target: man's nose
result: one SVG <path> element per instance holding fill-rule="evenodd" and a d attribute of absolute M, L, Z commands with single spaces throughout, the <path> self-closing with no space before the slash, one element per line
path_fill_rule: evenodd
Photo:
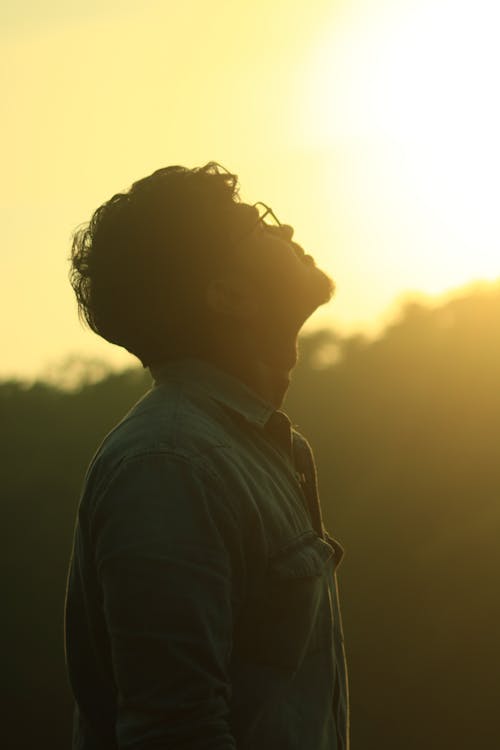
<path fill-rule="evenodd" d="M 292 226 L 284 224 L 280 224 L 279 229 L 280 233 L 286 241 L 291 241 L 292 238 L 294 233 L 294 230 Z"/>

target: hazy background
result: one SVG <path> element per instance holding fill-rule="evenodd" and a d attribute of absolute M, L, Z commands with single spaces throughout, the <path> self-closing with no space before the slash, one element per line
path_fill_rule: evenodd
<path fill-rule="evenodd" d="M 432 0 L 225 1 L 40 3 L 4 4 L 0 11 L 2 78 L 0 329 L 0 444 L 4 533 L 0 576 L 7 603 L 0 628 L 4 651 L 5 738 L 8 748 L 68 748 L 72 701 L 65 675 L 62 645 L 62 607 L 75 512 L 85 468 L 101 438 L 149 386 L 149 377 L 130 356 L 81 328 L 67 277 L 71 233 L 98 205 L 139 178 L 166 164 L 200 165 L 214 158 L 240 175 L 244 201 L 265 200 L 283 221 L 294 224 L 297 238 L 337 280 L 337 297 L 308 323 L 286 409 L 315 447 L 327 524 L 348 550 L 339 572 L 351 679 L 353 750 L 434 750 L 500 747 L 498 723 L 500 602 L 498 591 L 500 512 L 500 271 L 499 166 L 499 13 L 496 2 Z"/>
<path fill-rule="evenodd" d="M 214 158 L 240 175 L 243 199 L 270 203 L 279 217 L 295 226 L 297 238 L 338 281 L 337 299 L 309 323 L 310 328 L 330 322 L 343 331 L 377 331 L 394 311 L 393 302 L 409 290 L 437 294 L 473 280 L 500 276 L 498 249 L 500 233 L 498 172 L 500 167 L 498 81 L 500 50 L 497 40 L 499 9 L 494 0 L 252 0 L 186 0 L 182 3 L 122 0 L 57 0 L 8 2 L 0 9 L 0 39 L 2 50 L 2 118 L 0 199 L 3 210 L 0 287 L 2 352 L 0 374 L 33 377 L 72 353 L 103 357 L 116 365 L 132 364 L 129 355 L 105 344 L 79 326 L 67 277 L 70 235 L 102 202 L 160 166 L 179 163 L 194 167 Z"/>
<path fill-rule="evenodd" d="M 340 337 L 329 330 L 302 338 L 300 359 L 285 406 L 289 415 L 315 447 L 326 526 L 347 549 L 339 571 L 352 704 L 352 750 L 464 750 L 499 747 L 498 706 L 500 663 L 498 573 L 500 566 L 499 438 L 500 430 L 500 296 L 499 289 L 466 294 L 433 309 L 423 305 L 409 305 L 375 343 L 358 336 Z M 0 585 L 6 596 L 1 620 L 4 746 L 17 750 L 69 748 L 72 700 L 65 672 L 63 650 L 63 600 L 76 506 L 86 466 L 101 438 L 150 385 L 148 374 L 139 367 L 97 379 L 67 391 L 40 382 L 30 387 L 8 382 L 0 383 L 0 453 L 2 457 L 2 539 Z"/>

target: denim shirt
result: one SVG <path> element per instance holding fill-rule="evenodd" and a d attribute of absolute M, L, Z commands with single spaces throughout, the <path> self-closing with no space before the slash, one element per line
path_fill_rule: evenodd
<path fill-rule="evenodd" d="M 67 668 L 75 700 L 73 750 L 234 750 L 348 750 L 348 690 L 336 572 L 343 548 L 324 531 L 317 492 L 314 462 L 309 445 L 291 426 L 287 416 L 266 403 L 240 381 L 205 361 L 190 359 L 170 363 L 154 371 L 155 385 L 105 438 L 88 469 L 78 511 L 66 596 L 65 637 Z"/>

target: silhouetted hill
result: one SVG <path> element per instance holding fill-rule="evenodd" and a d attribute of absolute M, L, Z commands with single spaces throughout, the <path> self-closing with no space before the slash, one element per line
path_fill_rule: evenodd
<path fill-rule="evenodd" d="M 500 564 L 500 464 L 497 445 L 500 428 L 500 289 L 494 286 L 464 293 L 435 307 L 410 302 L 378 339 L 343 338 L 328 330 L 302 338 L 301 356 L 286 403 L 286 410 L 315 447 L 326 523 L 347 549 L 340 571 L 346 643 L 350 664 L 353 749 L 430 750 L 500 747 L 496 713 L 500 607 L 496 577 Z M 9 711 L 5 737 L 8 748 L 47 747 L 56 750 L 69 747 L 71 700 L 64 672 L 62 636 L 63 595 L 76 507 L 85 469 L 99 441 L 150 385 L 149 376 L 139 368 L 67 391 L 40 382 L 30 387 L 14 382 L 0 383 L 1 444 L 4 523 L 1 576 L 9 602 L 1 622 L 6 664 L 5 685 Z"/>

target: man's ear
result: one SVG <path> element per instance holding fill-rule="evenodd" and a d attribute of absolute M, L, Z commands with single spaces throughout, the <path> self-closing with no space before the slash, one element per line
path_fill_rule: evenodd
<path fill-rule="evenodd" d="M 239 276 L 225 276 L 225 277 L 211 280 L 206 288 L 206 301 L 210 310 L 216 313 L 242 319 L 250 319 L 254 317 L 258 310 L 258 302 L 255 289 L 251 282 Z"/>

